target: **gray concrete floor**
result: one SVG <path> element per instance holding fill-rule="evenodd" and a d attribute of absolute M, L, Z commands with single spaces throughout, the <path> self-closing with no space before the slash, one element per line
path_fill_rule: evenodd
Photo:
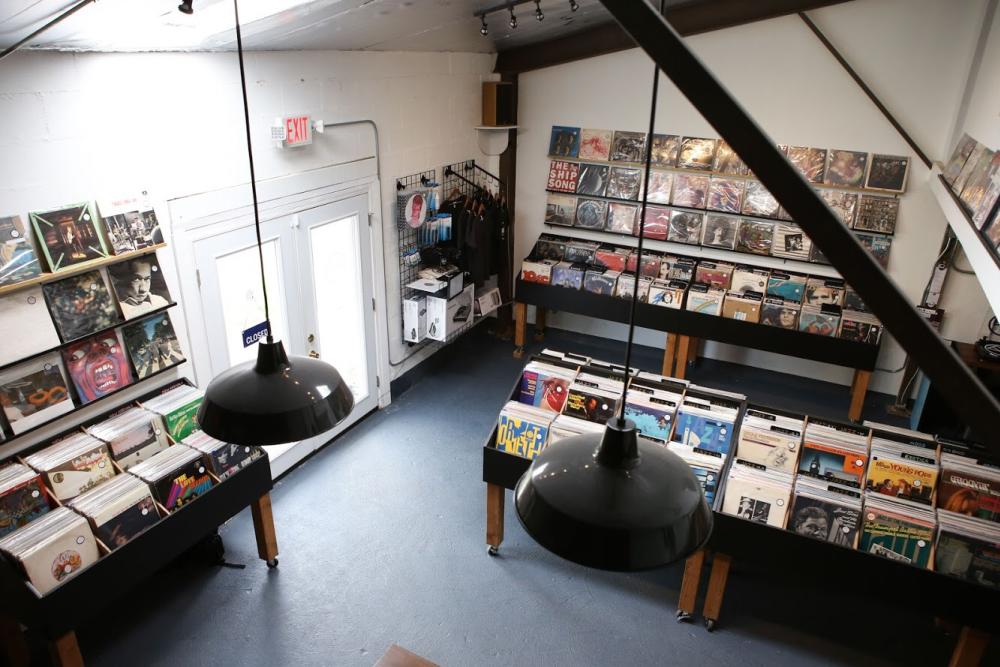
<path fill-rule="evenodd" d="M 850 573 L 819 572 L 831 582 L 828 598 L 801 597 L 792 585 L 734 567 L 719 629 L 710 635 L 700 626 L 673 621 L 682 565 L 636 576 L 595 572 L 561 561 L 535 545 L 518 524 L 508 499 L 506 538 L 498 558 L 486 556 L 481 447 L 524 362 L 512 359 L 510 346 L 476 331 L 442 352 L 386 410 L 375 413 L 278 482 L 273 493 L 281 565 L 273 572 L 257 559 L 249 510 L 222 527 L 229 560 L 248 564 L 244 571 L 187 562 L 176 564 L 77 634 L 89 665 L 372 665 L 394 641 L 443 665 L 832 665 L 945 664 L 954 640 L 934 630 L 931 619 L 909 614 L 904 601 L 916 591 L 886 591 L 884 606 L 859 605 L 852 593 Z M 691 373 L 694 381 L 746 391 L 755 399 L 838 418 L 847 410 L 847 388 L 704 360 Z M 564 332 L 550 332 L 546 345 L 618 360 L 620 345 Z M 646 349 L 638 351 L 637 365 L 658 370 L 660 352 Z M 873 419 L 889 397 L 873 395 L 866 416 Z"/>

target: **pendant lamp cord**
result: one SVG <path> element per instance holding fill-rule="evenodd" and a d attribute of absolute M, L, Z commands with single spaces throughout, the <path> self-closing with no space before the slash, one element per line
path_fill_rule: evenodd
<path fill-rule="evenodd" d="M 256 234 L 265 312 L 265 318 L 270 329 L 269 307 L 267 294 L 259 212 L 251 134 L 251 129 L 246 81 L 242 40 L 238 8 L 238 0 L 234 0 L 235 25 L 242 91 L 246 136 L 247 151 L 248 155 Z M 268 342 L 273 338 L 269 329 L 268 336 Z"/>
<path fill-rule="evenodd" d="M 645 147 L 644 166 L 644 183 L 640 210 L 639 233 L 637 248 L 636 267 L 629 317 L 627 342 L 625 358 L 625 379 L 622 396 L 620 403 L 620 419 L 625 420 L 625 410 L 631 367 L 631 358 L 635 326 L 635 315 L 638 298 L 639 281 L 642 275 L 642 260 L 645 220 L 651 165 L 651 155 L 657 108 L 658 83 L 659 79 L 659 68 L 654 63 L 654 75 L 653 79 L 649 126 Z M 660 14 L 664 12 L 664 0 L 660 1 Z"/>

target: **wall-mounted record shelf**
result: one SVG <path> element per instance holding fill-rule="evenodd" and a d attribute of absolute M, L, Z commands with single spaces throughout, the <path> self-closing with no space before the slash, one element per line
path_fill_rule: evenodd
<path fill-rule="evenodd" d="M 944 179 L 939 166 L 935 165 L 929 179 L 930 188 L 949 225 L 962 247 L 989 303 L 994 314 L 1000 314 L 1000 259 L 985 234 L 977 228 L 959 199 Z"/>
<path fill-rule="evenodd" d="M 133 258 L 153 253 L 160 249 L 165 248 L 167 244 L 162 243 L 139 250 L 92 260 L 78 264 L 56 272 L 47 272 L 30 279 L 10 285 L 0 287 L 0 296 L 15 292 L 36 285 L 54 282 L 62 279 L 121 262 Z"/>

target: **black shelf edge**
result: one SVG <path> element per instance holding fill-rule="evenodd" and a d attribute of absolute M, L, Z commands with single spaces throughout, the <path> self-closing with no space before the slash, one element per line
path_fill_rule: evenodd
<path fill-rule="evenodd" d="M 937 175 L 944 189 L 949 195 L 969 226 L 974 231 L 975 235 L 982 244 L 998 269 L 1000 269 L 1000 257 L 997 250 L 990 241 L 983 229 L 978 228 L 970 216 L 965 204 L 957 194 L 953 190 L 943 175 Z M 994 218 L 992 216 L 987 219 L 984 229 Z"/>

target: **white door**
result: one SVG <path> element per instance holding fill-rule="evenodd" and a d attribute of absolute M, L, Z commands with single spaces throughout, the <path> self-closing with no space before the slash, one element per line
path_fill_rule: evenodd
<path fill-rule="evenodd" d="M 363 195 L 307 209 L 262 223 L 261 233 L 269 311 L 273 334 L 282 340 L 289 355 L 320 357 L 337 368 L 355 396 L 355 406 L 351 415 L 334 430 L 303 442 L 268 447 L 274 476 L 282 474 L 378 405 L 371 238 L 367 212 L 367 197 Z M 195 257 L 200 283 L 201 309 L 213 377 L 232 366 L 256 358 L 256 345 L 243 348 L 241 332 L 265 319 L 255 232 L 252 225 L 194 241 Z"/>

